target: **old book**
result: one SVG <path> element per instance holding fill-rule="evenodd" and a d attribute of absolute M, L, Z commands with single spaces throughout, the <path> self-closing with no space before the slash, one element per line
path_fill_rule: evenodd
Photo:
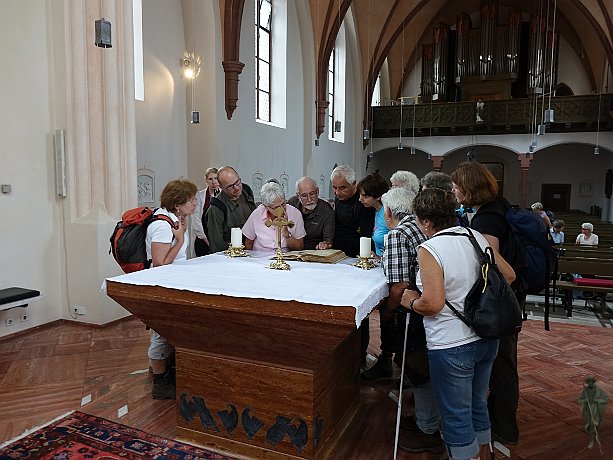
<path fill-rule="evenodd" d="M 298 260 L 306 262 L 332 263 L 336 263 L 348 257 L 343 251 L 335 249 L 326 249 L 324 250 L 311 250 L 291 251 L 283 254 L 284 259 L 291 260 Z"/>

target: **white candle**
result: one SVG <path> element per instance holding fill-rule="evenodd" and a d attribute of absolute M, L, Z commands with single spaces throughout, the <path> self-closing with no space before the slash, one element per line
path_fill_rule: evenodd
<path fill-rule="evenodd" d="M 371 254 L 371 238 L 365 237 L 360 237 L 360 247 L 359 256 L 368 258 Z"/>
<path fill-rule="evenodd" d="M 242 232 L 240 228 L 232 228 L 231 231 L 231 246 L 237 248 L 241 246 L 242 246 Z"/>

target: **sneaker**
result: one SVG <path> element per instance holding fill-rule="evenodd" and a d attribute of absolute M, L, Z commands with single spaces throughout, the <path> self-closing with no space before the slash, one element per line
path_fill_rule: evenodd
<path fill-rule="evenodd" d="M 400 437 L 398 447 L 405 452 L 414 453 L 428 452 L 435 454 L 440 454 L 445 451 L 445 447 L 439 431 L 432 434 L 427 434 L 419 429 L 415 432 L 404 432 L 405 435 Z"/>
<path fill-rule="evenodd" d="M 152 389 L 152 399 L 156 400 L 169 399 L 176 399 L 176 386 L 173 378 L 171 374 L 168 372 L 163 375 L 158 377 L 154 376 L 154 381 Z"/>
<path fill-rule="evenodd" d="M 393 376 L 392 360 L 391 356 L 386 356 L 380 355 L 376 363 L 360 375 L 366 380 L 372 380 L 387 379 Z"/>

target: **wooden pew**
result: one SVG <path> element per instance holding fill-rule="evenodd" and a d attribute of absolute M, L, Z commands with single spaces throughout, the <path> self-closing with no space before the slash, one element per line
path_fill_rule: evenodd
<path fill-rule="evenodd" d="M 572 290 L 578 290 L 585 291 L 594 293 L 600 300 L 602 309 L 606 308 L 606 298 L 608 294 L 613 294 L 613 259 L 603 259 L 584 257 L 568 257 L 561 255 L 558 259 L 557 273 L 562 274 L 588 274 L 595 279 L 600 280 L 610 280 L 607 286 L 593 286 L 582 284 L 577 284 L 576 280 L 570 281 L 561 281 L 553 280 L 553 285 L 554 293 L 557 288 L 567 294 L 562 299 L 568 317 L 572 317 Z M 584 276 L 583 280 L 589 279 Z"/>

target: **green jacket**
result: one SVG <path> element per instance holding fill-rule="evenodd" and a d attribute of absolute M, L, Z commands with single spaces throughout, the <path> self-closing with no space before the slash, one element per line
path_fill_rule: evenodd
<path fill-rule="evenodd" d="M 206 213 L 207 225 L 207 236 L 209 240 L 210 250 L 211 253 L 227 250 L 231 241 L 230 229 L 243 226 L 245 222 L 238 212 L 238 204 L 231 200 L 223 191 L 212 199 Z M 252 212 L 256 207 L 252 190 L 247 184 L 243 184 L 243 189 L 242 194 L 245 198 Z M 216 203 L 212 202 L 217 199 Z"/>

